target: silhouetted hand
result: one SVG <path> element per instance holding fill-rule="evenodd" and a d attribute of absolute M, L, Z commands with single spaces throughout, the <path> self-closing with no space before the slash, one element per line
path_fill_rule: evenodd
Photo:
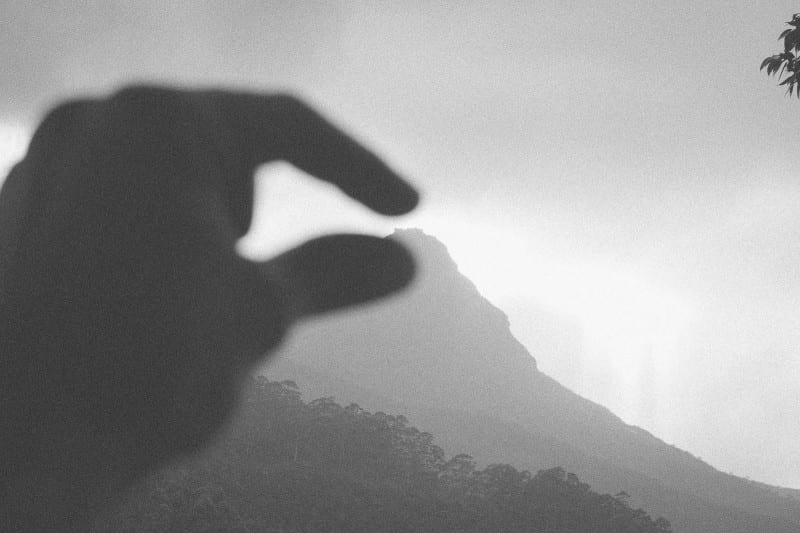
<path fill-rule="evenodd" d="M 291 323 L 302 317 L 379 298 L 403 288 L 413 276 L 413 259 L 398 243 L 359 235 L 334 235 L 315 239 L 266 263 L 251 262 L 237 255 L 234 244 L 249 228 L 253 198 L 253 173 L 258 164 L 281 159 L 337 187 L 378 212 L 394 216 L 415 208 L 418 194 L 381 161 L 292 96 L 132 87 L 104 99 L 72 101 L 56 108 L 45 118 L 33 137 L 27 156 L 11 171 L 0 196 L 0 443 L 4 506 L 23 529 L 68 528 L 83 521 L 88 508 L 165 461 L 203 445 L 221 427 L 235 405 L 241 377 L 281 341 Z"/>

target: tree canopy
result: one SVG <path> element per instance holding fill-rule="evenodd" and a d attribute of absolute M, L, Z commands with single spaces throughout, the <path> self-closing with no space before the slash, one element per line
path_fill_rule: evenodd
<path fill-rule="evenodd" d="M 798 56 L 800 52 L 800 12 L 793 15 L 792 20 L 786 23 L 791 27 L 786 29 L 780 34 L 778 39 L 783 40 L 784 46 L 784 51 L 766 58 L 762 61 L 760 70 L 766 69 L 767 75 L 775 75 L 780 79 L 784 74 L 788 74 L 778 85 L 787 85 L 787 93 L 791 96 L 794 92 L 800 99 L 800 66 Z"/>
<path fill-rule="evenodd" d="M 631 508 L 624 493 L 613 496 L 595 493 L 575 475 L 556 467 L 533 474 L 506 464 L 492 464 L 480 470 L 470 455 L 460 454 L 448 458 L 431 435 L 412 426 L 404 416 L 368 411 L 355 404 L 341 406 L 330 397 L 304 402 L 295 382 L 275 382 L 259 376 L 248 388 L 239 418 L 211 450 L 196 459 L 170 467 L 144 481 L 120 507 L 105 515 L 95 524 L 94 531 L 170 531 L 393 532 L 424 532 L 547 531 L 553 533 L 670 533 L 672 528 L 663 517 L 653 521 L 644 510 Z"/>

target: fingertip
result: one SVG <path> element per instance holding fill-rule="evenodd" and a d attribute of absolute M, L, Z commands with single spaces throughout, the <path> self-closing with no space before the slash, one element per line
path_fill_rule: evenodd
<path fill-rule="evenodd" d="M 381 297 L 403 289 L 411 283 L 416 273 L 416 262 L 412 253 L 405 245 L 395 240 L 380 238 L 370 238 L 373 248 L 369 251 L 370 259 L 365 262 L 364 270 L 372 272 L 372 276 L 367 278 L 363 294 L 368 297 L 371 293 Z M 386 294 L 381 294 L 382 290 Z"/>
<path fill-rule="evenodd" d="M 416 208 L 420 201 L 420 195 L 418 190 L 381 160 L 365 150 L 361 166 L 353 166 L 342 171 L 343 178 L 334 182 L 349 196 L 378 213 L 389 216 L 397 216 L 407 214 Z"/>
<path fill-rule="evenodd" d="M 420 199 L 420 195 L 418 191 L 406 182 L 401 180 L 397 182 L 396 190 L 392 191 L 386 191 L 386 200 L 378 207 L 378 211 L 382 214 L 392 216 L 397 216 L 406 214 L 412 211 L 419 205 Z"/>

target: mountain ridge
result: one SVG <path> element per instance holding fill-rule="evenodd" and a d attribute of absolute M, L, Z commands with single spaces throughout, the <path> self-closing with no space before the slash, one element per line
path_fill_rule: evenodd
<path fill-rule="evenodd" d="M 514 445 L 494 440 L 496 446 L 525 449 L 525 434 L 545 437 L 563 446 L 561 454 L 550 454 L 571 466 L 577 474 L 599 490 L 610 492 L 624 490 L 642 501 L 647 511 L 667 517 L 679 531 L 710 533 L 714 531 L 796 531 L 800 525 L 800 502 L 775 489 L 768 489 L 720 472 L 689 453 L 667 444 L 643 429 L 625 423 L 609 410 L 574 393 L 537 369 L 534 359 L 512 334 L 506 314 L 483 298 L 473 283 L 461 274 L 442 243 L 419 230 L 400 230 L 389 236 L 411 247 L 418 259 L 420 274 L 412 289 L 381 306 L 373 306 L 309 325 L 296 334 L 267 372 L 280 372 L 282 361 L 300 363 L 320 373 L 355 384 L 367 384 L 382 395 L 404 407 L 413 420 L 424 419 L 435 436 L 446 436 L 456 444 L 468 421 L 454 422 L 425 413 L 425 405 L 449 412 L 460 410 L 479 420 L 494 419 L 525 429 L 515 436 Z M 666 497 L 663 488 L 676 491 L 684 508 L 691 503 L 693 496 L 705 503 L 708 516 L 715 516 L 719 526 L 702 522 L 703 510 L 692 513 L 660 504 L 655 495 Z M 460 452 L 471 453 L 470 443 L 477 443 L 475 434 L 462 439 Z M 751 528 L 729 523 L 737 508 L 746 515 L 737 524 L 753 523 Z M 641 487 L 638 495 L 620 484 L 626 479 Z M 547 447 L 528 444 L 528 448 L 547 454 Z M 640 473 L 640 479 L 624 472 Z M 533 461 L 518 466 L 533 467 Z"/>
<path fill-rule="evenodd" d="M 531 434 L 518 426 L 464 413 L 427 408 L 422 410 L 413 405 L 400 404 L 364 387 L 317 371 L 287 359 L 280 359 L 265 372 L 270 379 L 290 379 L 296 382 L 307 396 L 307 400 L 320 397 L 331 397 L 346 404 L 351 402 L 374 412 L 413 413 L 410 421 L 421 430 L 433 433 L 436 443 L 450 455 L 466 452 L 482 467 L 495 463 L 522 465 L 533 472 L 559 466 L 570 472 L 589 472 L 592 478 L 606 480 L 601 491 L 614 494 L 622 490 L 631 495 L 631 503 L 648 511 L 652 509 L 681 509 L 683 517 L 673 522 L 668 513 L 654 512 L 671 520 L 675 532 L 727 532 L 744 531 L 776 533 L 797 533 L 797 526 L 793 523 L 766 516 L 753 516 L 737 508 L 716 505 L 694 495 L 679 492 L 641 474 L 623 469 L 597 458 L 586 458 L 585 462 L 575 461 L 575 455 L 585 457 L 583 453 L 562 442 Z M 531 458 L 537 456 L 537 450 L 542 448 L 541 439 L 559 447 L 561 454 L 550 454 L 538 463 L 531 463 Z M 462 428 L 474 428 L 467 436 L 462 432 L 443 433 L 441 425 L 437 421 L 446 418 Z M 697 529 L 691 525 L 706 523 L 711 508 L 717 523 Z M 736 528 L 747 523 L 753 526 L 748 529 Z M 594 469 L 587 471 L 585 463 L 591 463 Z M 653 507 L 653 502 L 668 504 Z"/>

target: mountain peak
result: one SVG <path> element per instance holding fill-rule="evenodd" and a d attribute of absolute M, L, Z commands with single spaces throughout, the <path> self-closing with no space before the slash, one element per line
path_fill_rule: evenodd
<path fill-rule="evenodd" d="M 294 336 L 294 346 L 303 346 L 303 350 L 293 350 L 291 344 L 286 350 L 297 361 L 360 383 L 375 383 L 377 376 L 382 376 L 381 390 L 405 403 L 423 402 L 444 405 L 452 403 L 459 395 L 489 414 L 512 400 L 513 393 L 529 386 L 539 378 L 536 361 L 511 333 L 507 316 L 482 296 L 473 283 L 460 273 L 443 243 L 419 229 L 397 230 L 389 237 L 405 244 L 414 255 L 418 266 L 417 276 L 410 288 L 378 305 L 366 306 L 348 313 L 332 316 L 319 323 L 318 327 L 299 330 Z M 449 379 L 453 389 L 441 388 L 442 379 Z M 487 382 L 495 383 L 495 387 L 484 387 Z M 417 384 L 410 389 L 408 383 Z"/>
<path fill-rule="evenodd" d="M 419 274 L 409 289 L 381 303 L 334 315 L 297 329 L 279 357 L 274 359 L 268 372 L 279 377 L 281 360 L 295 364 L 292 373 L 281 374 L 288 379 L 296 378 L 296 368 L 309 368 L 326 396 L 335 387 L 346 391 L 348 383 L 357 384 L 354 395 L 339 400 L 352 401 L 364 390 L 378 403 L 426 421 L 425 429 L 447 438 L 461 450 L 490 461 L 511 461 L 530 469 L 562 465 L 594 486 L 611 493 L 623 490 L 635 495 L 644 507 L 671 520 L 679 531 L 691 533 L 739 533 L 796 531 L 800 520 L 800 503 L 720 472 L 701 461 L 624 422 L 603 407 L 578 396 L 538 370 L 534 358 L 512 335 L 506 315 L 485 299 L 471 281 L 461 274 L 444 244 L 419 229 L 401 229 L 387 237 L 404 243 L 416 257 Z"/>
<path fill-rule="evenodd" d="M 418 262 L 423 265 L 429 265 L 430 268 L 425 269 L 427 274 L 433 274 L 458 272 L 458 268 L 445 244 L 432 235 L 425 233 L 422 229 L 416 228 L 396 228 L 393 233 L 386 237 L 386 238 L 402 242 L 414 250 Z"/>
<path fill-rule="evenodd" d="M 431 306 L 441 308 L 443 313 L 461 321 L 476 326 L 476 320 L 485 324 L 491 323 L 503 330 L 501 335 L 513 338 L 510 329 L 510 323 L 506 314 L 483 296 L 473 282 L 460 272 L 457 264 L 443 242 L 417 228 L 397 229 L 386 238 L 395 240 L 404 244 L 413 252 L 417 266 L 416 278 L 408 294 L 402 297 L 420 298 L 424 299 L 424 309 Z M 459 311 L 453 314 L 454 309 Z"/>
<path fill-rule="evenodd" d="M 449 255 L 446 246 L 438 239 L 419 228 L 395 228 L 392 234 L 388 235 L 388 238 L 403 241 L 412 241 L 431 250 L 434 250 L 441 254 Z"/>

